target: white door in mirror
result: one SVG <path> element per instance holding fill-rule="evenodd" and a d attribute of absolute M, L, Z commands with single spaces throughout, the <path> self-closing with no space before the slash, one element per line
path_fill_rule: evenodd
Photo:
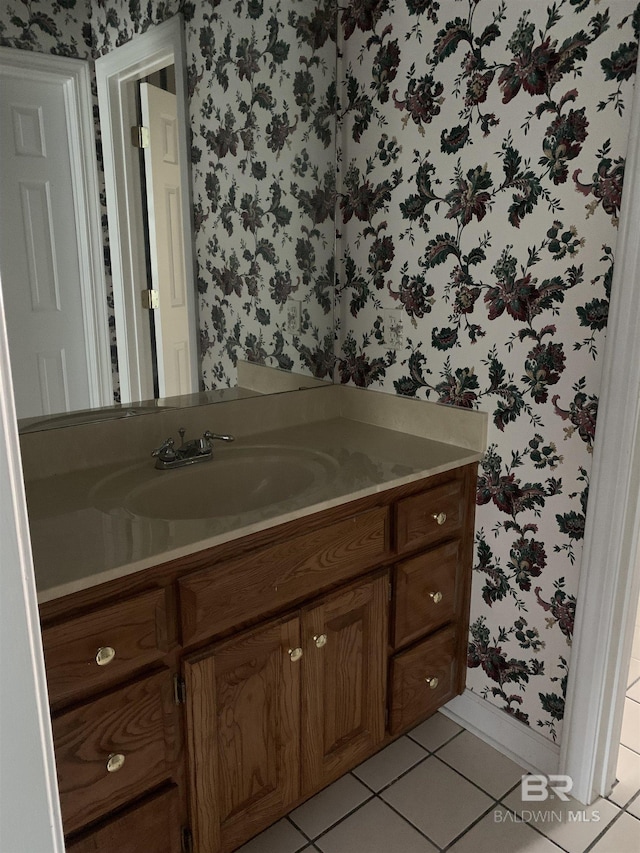
<path fill-rule="evenodd" d="M 190 393 L 198 388 L 191 373 L 192 357 L 190 349 L 192 341 L 187 293 L 181 203 L 180 168 L 178 149 L 178 128 L 176 96 L 147 83 L 140 83 L 140 91 L 143 123 L 149 130 L 149 146 L 144 148 L 148 209 L 149 233 L 153 288 L 159 292 L 159 308 L 154 313 L 159 394 L 161 398 Z"/>
<path fill-rule="evenodd" d="M 2 214 L 0 224 L 0 257 L 17 414 L 19 419 L 85 408 L 100 404 L 92 396 L 91 341 L 85 339 L 81 266 L 78 245 L 78 216 L 74 188 L 78 181 L 75 171 L 83 166 L 71 160 L 69 129 L 73 107 L 65 95 L 65 84 L 56 78 L 0 75 L 0 161 L 2 192 Z"/>

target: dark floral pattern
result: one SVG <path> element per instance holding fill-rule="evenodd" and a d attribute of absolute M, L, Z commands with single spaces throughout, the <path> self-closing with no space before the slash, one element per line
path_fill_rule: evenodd
<path fill-rule="evenodd" d="M 474 691 L 553 739 L 560 738 L 598 403 L 603 336 L 606 326 L 629 125 L 628 108 L 638 52 L 640 9 L 635 1 L 560 0 L 526 7 L 497 0 L 459 0 L 449 3 L 405 0 L 402 13 L 383 3 L 365 4 L 341 15 L 343 66 L 340 94 L 341 120 L 338 299 L 339 315 L 338 360 L 340 380 L 490 413 L 490 444 L 479 473 L 468 684 Z M 391 308 L 404 315 L 404 340 L 389 348 L 383 326 Z"/>
<path fill-rule="evenodd" d="M 203 388 L 234 385 L 238 358 L 330 379 L 333 350 L 332 306 L 335 186 L 335 132 L 336 93 L 335 70 L 336 9 L 330 0 L 287 0 L 196 3 L 189 0 L 55 0 L 13 0 L 0 10 L 0 44 L 85 58 L 98 57 L 179 13 L 184 19 L 192 138 L 192 166 Z M 287 301 L 298 299 L 299 327 L 287 325 Z M 367 11 L 358 21 L 370 20 Z"/>
<path fill-rule="evenodd" d="M 81 27 L 88 3 L 14 0 L 0 14 L 0 42 L 16 47 L 85 56 L 98 55 L 181 8 L 186 21 L 193 137 L 194 207 L 203 325 L 201 339 L 209 384 L 227 384 L 238 356 L 288 369 L 292 362 L 319 378 L 333 375 L 333 336 L 315 318 L 332 310 L 332 282 L 337 281 L 336 345 L 337 381 L 490 412 L 490 446 L 479 473 L 468 685 L 479 695 L 556 740 L 561 734 L 600 385 L 602 343 L 606 326 L 629 126 L 628 105 L 635 74 L 640 30 L 640 8 L 635 0 L 563 0 L 524 7 L 499 0 L 362 0 L 341 6 L 337 14 L 340 66 L 335 84 L 324 52 L 336 35 L 334 8 L 326 2 L 235 2 L 233 28 L 224 22 L 229 3 L 125 2 L 92 3 L 92 27 Z M 287 333 L 279 308 L 303 281 L 313 295 L 303 304 L 301 334 Z M 403 315 L 404 341 L 387 344 L 383 319 L 388 308 Z M 334 182 L 331 121 L 335 111 L 341 122 L 338 181 Z M 335 206 L 338 236 L 338 267 L 328 250 Z M 303 61 L 291 66 L 287 48 L 301 45 Z"/>

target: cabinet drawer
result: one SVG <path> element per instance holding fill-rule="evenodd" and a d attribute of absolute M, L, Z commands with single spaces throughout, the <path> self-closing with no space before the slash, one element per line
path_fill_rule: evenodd
<path fill-rule="evenodd" d="M 125 803 L 166 779 L 170 775 L 175 749 L 175 712 L 173 704 L 173 684 L 169 670 L 165 671 L 127 686 L 62 714 L 53 720 L 54 744 L 64 831 L 69 833 Z"/>
<path fill-rule="evenodd" d="M 388 513 L 386 507 L 379 507 L 257 551 L 250 552 L 239 557 L 193 574 L 179 581 L 183 644 L 187 644 L 210 637 L 220 632 L 289 605 L 345 579 L 352 577 L 377 564 L 388 552 Z"/>
<path fill-rule="evenodd" d="M 461 540 L 454 540 L 398 564 L 394 570 L 394 591 L 392 643 L 395 648 L 409 644 L 453 620 L 458 612 L 462 578 L 462 566 L 460 556 Z"/>
<path fill-rule="evenodd" d="M 454 626 L 449 626 L 416 646 L 395 656 L 391 662 L 391 701 L 389 727 L 391 735 L 397 734 L 423 719 L 455 695 L 456 691 L 456 636 Z"/>
<path fill-rule="evenodd" d="M 423 493 L 406 498 L 398 502 L 396 512 L 397 549 L 400 553 L 430 546 L 451 537 L 458 535 L 464 522 L 465 496 L 464 479 L 452 478 L 451 480 L 434 487 Z"/>
<path fill-rule="evenodd" d="M 166 791 L 129 810 L 88 834 L 66 845 L 66 853 L 127 853 L 141 853 L 141 851 L 153 851 L 153 853 L 181 853 L 182 849 L 181 839 L 180 810 L 178 790 L 175 786 Z"/>
<path fill-rule="evenodd" d="M 164 590 L 156 589 L 114 605 L 98 609 L 45 629 L 42 633 L 49 694 L 52 705 L 87 692 L 108 688 L 140 668 L 161 658 L 166 651 L 166 615 Z"/>

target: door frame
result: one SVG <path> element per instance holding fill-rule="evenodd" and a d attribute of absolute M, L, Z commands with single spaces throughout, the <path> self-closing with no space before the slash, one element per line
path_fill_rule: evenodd
<path fill-rule="evenodd" d="M 9 358 L 9 349 L 0 283 L 0 565 L 2 569 L 2 592 L 0 598 L 0 678 L 5 688 L 0 693 L 0 766 L 6 771 L 0 774 L 0 819 L 2 846 L 5 850 L 37 850 L 43 853 L 64 853 L 64 844 L 36 590 Z"/>
<path fill-rule="evenodd" d="M 59 82 L 63 88 L 72 177 L 72 187 L 79 262 L 80 290 L 84 328 L 85 348 L 89 380 L 90 408 L 114 405 L 114 393 L 104 260 L 103 238 L 99 205 L 99 192 L 90 66 L 87 61 L 4 47 L 0 47 L 0 71 L 4 75 L 34 82 Z"/>
<path fill-rule="evenodd" d="M 95 65 L 102 137 L 116 328 L 117 332 L 121 398 L 124 403 L 153 399 L 152 362 L 148 311 L 142 307 L 140 293 L 147 281 L 144 228 L 138 149 L 130 144 L 131 128 L 138 124 L 131 84 L 168 65 L 174 64 L 178 115 L 184 131 L 178 134 L 179 156 L 181 165 L 183 237 L 185 252 L 186 282 L 193 346 L 191 350 L 192 374 L 196 382 L 199 375 L 199 339 L 195 279 L 194 245 L 192 228 L 190 154 L 187 143 L 187 101 L 184 31 L 181 15 L 176 15 L 96 60 Z"/>
<path fill-rule="evenodd" d="M 560 771 L 573 777 L 573 795 L 584 804 L 610 793 L 615 777 L 628 670 L 640 584 L 640 573 L 635 569 L 640 529 L 640 331 L 640 112 L 640 85 L 636 85 L 633 98 L 624 185 L 605 346 L 598 417 L 585 528 L 584 548 L 579 580 L 573 649 L 570 661 L 565 719 L 560 758 Z"/>

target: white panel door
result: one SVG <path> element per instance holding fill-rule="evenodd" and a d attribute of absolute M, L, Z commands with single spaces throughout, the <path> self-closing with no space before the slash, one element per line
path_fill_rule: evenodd
<path fill-rule="evenodd" d="M 0 259 L 17 415 L 21 418 L 87 408 L 91 406 L 90 372 L 84 328 L 80 270 L 67 121 L 68 110 L 63 84 L 56 80 L 31 80 L 2 74 L 0 80 Z"/>
<path fill-rule="evenodd" d="M 149 129 L 150 144 L 145 150 L 145 166 L 148 202 L 149 234 L 153 288 L 159 292 L 159 308 L 154 311 L 159 392 L 160 397 L 188 394 L 197 389 L 197 380 L 192 374 L 192 341 L 189 304 L 186 288 L 185 249 L 183 242 L 183 232 L 176 96 L 147 83 L 140 83 L 143 125 Z"/>

